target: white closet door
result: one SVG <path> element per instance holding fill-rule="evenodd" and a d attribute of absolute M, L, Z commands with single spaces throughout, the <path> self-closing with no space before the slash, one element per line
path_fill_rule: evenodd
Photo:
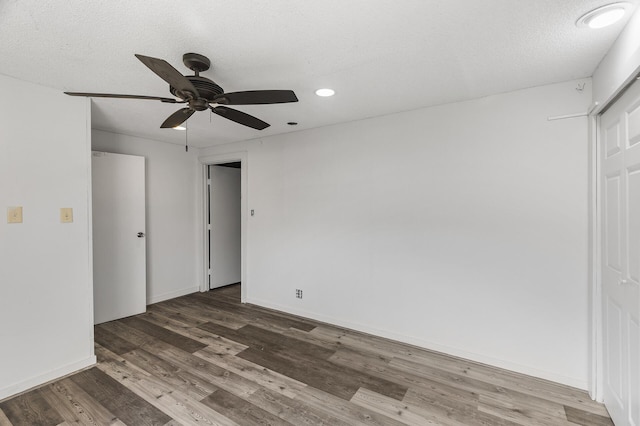
<path fill-rule="evenodd" d="M 600 119 L 600 147 L 602 242 L 602 296 L 604 359 L 604 395 L 606 407 L 617 426 L 631 425 L 640 426 L 640 83 L 635 83 Z"/>

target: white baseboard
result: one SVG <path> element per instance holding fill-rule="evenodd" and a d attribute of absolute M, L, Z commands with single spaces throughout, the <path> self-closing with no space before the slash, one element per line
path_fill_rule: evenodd
<path fill-rule="evenodd" d="M 97 360 L 95 356 L 91 356 L 91 357 L 72 363 L 40 375 L 32 377 L 24 381 L 7 386 L 0 389 L 0 401 L 7 398 L 52 381 L 96 364 Z"/>
<path fill-rule="evenodd" d="M 193 287 L 184 288 L 169 292 L 164 293 L 157 295 L 149 296 L 147 299 L 147 305 L 148 305 L 171 299 L 193 293 L 200 291 L 200 286 L 191 286 Z"/>
<path fill-rule="evenodd" d="M 282 306 L 261 300 L 247 298 L 246 302 L 272 309 L 350 329 L 412 345 L 429 350 L 435 351 L 504 369 L 523 374 L 547 380 L 584 390 L 588 390 L 588 381 L 584 380 L 515 363 L 501 359 L 479 354 L 462 349 L 439 344 L 383 330 L 376 329 L 366 325 L 352 322 L 337 318 L 328 317 L 318 313 Z"/>

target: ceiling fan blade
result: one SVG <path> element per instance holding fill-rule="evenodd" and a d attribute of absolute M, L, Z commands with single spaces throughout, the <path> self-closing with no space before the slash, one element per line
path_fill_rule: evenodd
<path fill-rule="evenodd" d="M 148 96 L 131 95 L 117 94 L 93 93 L 75 92 L 63 92 L 66 94 L 72 96 L 92 97 L 113 98 L 134 99 L 155 100 L 159 100 L 166 103 L 182 103 L 185 101 L 179 101 L 172 98 L 168 98 Z"/>
<path fill-rule="evenodd" d="M 211 107 L 211 110 L 216 114 L 220 116 L 228 119 L 235 122 L 258 130 L 263 130 L 271 125 L 255 117 L 240 111 L 222 106 L 218 106 L 216 107 Z"/>
<path fill-rule="evenodd" d="M 215 97 L 212 102 L 228 105 L 240 105 L 263 104 L 274 104 L 281 103 L 298 102 L 298 99 L 292 90 L 258 90 L 254 91 L 246 91 L 226 93 L 221 94 Z"/>
<path fill-rule="evenodd" d="M 166 61 L 161 59 L 135 54 L 138 59 L 161 78 L 175 88 L 178 93 L 182 93 L 185 99 L 194 98 L 198 98 L 199 94 L 197 90 L 190 81 Z"/>
<path fill-rule="evenodd" d="M 165 120 L 160 127 L 163 128 L 172 128 L 177 126 L 181 124 L 189 118 L 195 111 L 195 110 L 188 108 L 182 108 L 174 113 Z"/>

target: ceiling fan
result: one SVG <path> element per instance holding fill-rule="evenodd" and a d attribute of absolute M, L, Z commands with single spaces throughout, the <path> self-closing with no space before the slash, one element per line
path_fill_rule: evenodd
<path fill-rule="evenodd" d="M 249 105 L 297 102 L 298 100 L 294 92 L 290 90 L 257 90 L 225 93 L 221 87 L 211 80 L 198 74 L 209 69 L 211 64 L 209 59 L 202 55 L 194 53 L 185 53 L 182 59 L 186 67 L 194 71 L 195 75 L 189 76 L 184 76 L 165 60 L 136 54 L 137 58 L 152 71 L 169 84 L 170 93 L 180 99 L 148 96 L 97 93 L 63 92 L 71 96 L 156 100 L 166 103 L 187 104 L 187 106 L 177 111 L 171 115 L 162 123 L 161 128 L 173 128 L 183 123 L 195 112 L 210 109 L 213 113 L 243 125 L 259 130 L 265 129 L 269 124 L 253 116 L 226 106 L 227 105 Z"/>

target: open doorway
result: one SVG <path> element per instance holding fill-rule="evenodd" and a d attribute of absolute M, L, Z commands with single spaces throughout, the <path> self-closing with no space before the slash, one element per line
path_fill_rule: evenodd
<path fill-rule="evenodd" d="M 238 161 L 218 164 L 211 164 L 207 166 L 207 226 L 208 268 L 207 284 L 209 290 L 230 285 L 241 285 L 242 277 L 241 228 L 241 179 L 242 163 Z"/>

